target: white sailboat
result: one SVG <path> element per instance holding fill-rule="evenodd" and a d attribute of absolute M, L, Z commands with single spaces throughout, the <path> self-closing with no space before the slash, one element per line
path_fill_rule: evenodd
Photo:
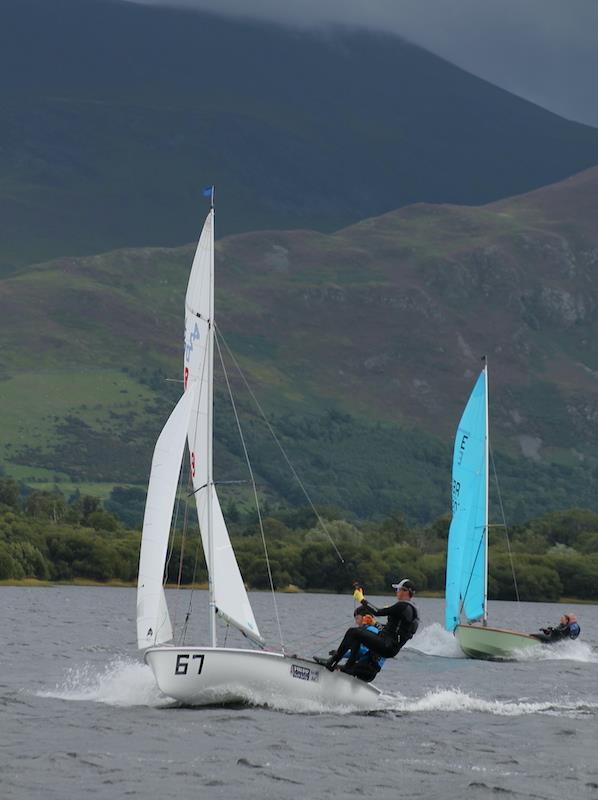
<path fill-rule="evenodd" d="M 454 445 L 452 479 L 452 516 L 448 541 L 445 604 L 445 627 L 453 632 L 463 652 L 470 658 L 492 660 L 507 660 L 515 658 L 520 651 L 539 646 L 538 640 L 527 634 L 511 630 L 489 627 L 487 594 L 488 574 L 489 440 L 488 417 L 488 370 L 486 363 L 473 389 L 459 424 Z"/>
<path fill-rule="evenodd" d="M 244 702 L 275 702 L 282 698 L 334 707 L 374 708 L 380 692 L 377 688 L 337 671 L 332 673 L 311 659 L 263 649 L 264 641 L 259 631 L 230 540 L 213 479 L 213 364 L 214 342 L 214 211 L 212 190 L 212 203 L 199 240 L 192 267 L 185 300 L 184 392 L 158 438 L 153 457 L 142 533 L 137 598 L 137 639 L 161 692 L 189 706 Z M 172 516 L 185 443 L 188 442 L 191 476 L 209 579 L 209 643 L 201 646 L 175 645 L 163 585 Z M 218 645 L 217 616 L 238 629 L 255 645 L 254 649 L 227 648 Z"/>

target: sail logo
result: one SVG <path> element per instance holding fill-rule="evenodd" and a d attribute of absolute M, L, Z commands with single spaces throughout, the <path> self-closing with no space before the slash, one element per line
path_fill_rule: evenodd
<path fill-rule="evenodd" d="M 466 443 L 469 438 L 469 434 L 463 434 L 459 450 L 457 462 L 458 465 L 461 465 L 463 458 L 465 450 Z"/>
<path fill-rule="evenodd" d="M 459 502 L 459 497 L 461 485 L 459 481 L 453 479 L 452 484 L 452 510 L 454 515 L 458 511 L 460 503 Z"/>
<path fill-rule="evenodd" d="M 192 331 L 189 338 L 189 341 L 185 340 L 185 361 L 189 362 L 193 351 L 194 343 L 200 339 L 200 334 L 198 326 L 196 322 Z"/>

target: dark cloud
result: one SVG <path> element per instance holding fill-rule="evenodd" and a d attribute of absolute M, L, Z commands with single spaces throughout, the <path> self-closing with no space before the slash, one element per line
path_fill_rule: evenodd
<path fill-rule="evenodd" d="M 568 118 L 598 126 L 598 93 L 596 79 L 598 72 L 598 0 L 446 0 L 297 0 L 287 3 L 281 0 L 200 0 L 128 0 L 147 4 L 186 7 L 310 28 L 326 25 L 341 24 L 397 33 L 479 76 Z"/>

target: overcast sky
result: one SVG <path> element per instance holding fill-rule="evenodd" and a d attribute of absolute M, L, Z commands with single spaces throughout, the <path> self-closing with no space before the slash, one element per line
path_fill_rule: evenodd
<path fill-rule="evenodd" d="M 397 33 L 477 75 L 568 118 L 598 126 L 598 0 L 129 0 L 148 4 L 182 6 L 285 23 L 295 26 L 310 27 L 340 23 Z"/>

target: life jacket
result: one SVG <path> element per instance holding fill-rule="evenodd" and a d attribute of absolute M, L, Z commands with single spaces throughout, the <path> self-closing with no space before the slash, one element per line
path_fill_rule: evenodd
<path fill-rule="evenodd" d="M 402 619 L 399 626 L 399 632 L 400 640 L 404 642 L 412 638 L 418 630 L 419 624 L 419 615 L 416 607 L 411 601 L 401 601 L 411 606 L 414 612 L 414 616 L 411 622 L 407 622 Z"/>
<path fill-rule="evenodd" d="M 385 662 L 385 658 L 368 649 L 363 643 L 360 648 L 358 662 L 356 663 L 371 663 L 377 667 L 377 672 L 381 669 Z M 362 626 L 362 628 L 378 635 L 380 632 L 380 626 L 374 624 Z"/>
<path fill-rule="evenodd" d="M 568 629 L 569 627 L 569 637 L 572 639 L 576 639 L 580 634 L 580 629 L 581 631 L 579 624 L 576 622 L 574 622 L 569 624 Z"/>

